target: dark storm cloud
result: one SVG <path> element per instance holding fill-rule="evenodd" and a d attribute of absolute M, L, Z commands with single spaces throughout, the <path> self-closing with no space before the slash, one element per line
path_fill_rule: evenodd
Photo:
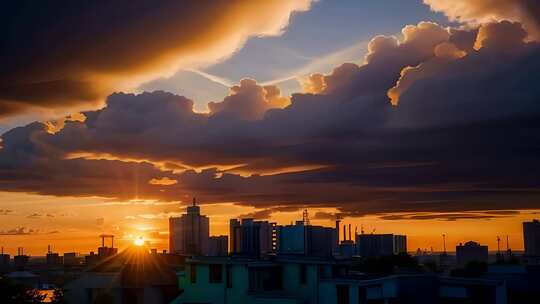
<path fill-rule="evenodd" d="M 95 108 L 104 97 L 114 91 L 132 88 L 145 80 L 173 73 L 181 66 L 211 62 L 230 54 L 243 44 L 249 36 L 278 34 L 287 23 L 291 12 L 309 9 L 310 0 L 293 1 L 289 0 L 255 1 L 155 1 L 147 0 L 125 1 L 37 1 L 15 0 L 3 2 L 0 12 L 0 36 L 2 43 L 0 50 L 0 118 L 19 113 L 28 112 L 36 107 L 47 108 L 63 108 L 70 107 Z"/>
<path fill-rule="evenodd" d="M 372 41 L 365 65 L 347 64 L 339 67 L 330 74 L 312 78 L 320 82 L 310 87 L 323 87 L 315 94 L 294 94 L 286 108 L 268 106 L 269 97 L 280 97 L 279 92 L 261 86 L 250 80 L 244 81 L 223 101 L 214 103 L 212 114 L 193 113 L 193 102 L 187 98 L 164 92 L 110 95 L 105 108 L 85 113 L 86 121 L 69 121 L 57 134 L 48 133 L 45 125 L 37 123 L 11 130 L 2 136 L 3 148 L 0 152 L 0 190 L 60 195 L 176 200 L 187 195 L 195 195 L 205 202 L 234 202 L 261 208 L 260 215 L 268 215 L 280 208 L 334 207 L 345 216 L 402 212 L 452 212 L 538 208 L 540 160 L 540 107 L 536 101 L 539 94 L 540 49 L 536 42 L 523 42 L 522 28 L 513 23 L 484 24 L 479 30 L 449 30 L 432 23 L 424 23 L 404 28 L 404 40 L 379 36 Z M 392 107 L 386 95 L 395 86 L 399 86 L 399 104 Z M 178 183 L 165 186 L 149 182 L 165 177 Z"/>

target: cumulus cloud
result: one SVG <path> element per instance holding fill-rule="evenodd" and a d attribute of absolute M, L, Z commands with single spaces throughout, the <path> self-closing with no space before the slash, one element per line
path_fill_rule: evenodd
<path fill-rule="evenodd" d="M 536 101 L 539 94 L 540 49 L 536 42 L 511 44 L 489 43 L 476 50 L 472 46 L 482 30 L 450 30 L 431 23 L 422 23 L 403 30 L 404 38 L 380 37 L 374 39 L 363 65 L 345 64 L 319 79 L 324 79 L 324 89 L 318 93 L 292 95 L 289 106 L 268 106 L 282 103 L 268 101 L 281 96 L 277 90 L 259 85 L 254 80 L 245 80 L 231 90 L 231 96 L 213 104 L 214 110 L 206 114 L 194 112 L 191 99 L 164 92 L 149 92 L 136 95 L 119 93 L 109 96 L 103 109 L 84 112 L 85 121 L 66 121 L 63 128 L 53 133 L 44 124 L 36 123 L 9 131 L 2 136 L 3 148 L 0 152 L 0 190 L 29 192 L 66 196 L 101 196 L 127 200 L 134 198 L 173 201 L 186 195 L 199 197 L 206 202 L 231 202 L 253 206 L 270 214 L 278 206 L 298 208 L 304 206 L 337 208 L 337 213 L 355 217 L 370 213 L 413 212 L 460 212 L 466 210 L 502 210 L 537 207 L 540 165 L 537 150 L 540 110 Z M 418 68 L 401 76 L 399 106 L 391 107 L 386 94 L 400 78 L 401 71 L 409 66 Z M 158 178 L 178 181 L 166 187 L 158 187 L 147 182 Z M 508 31 L 486 31 L 489 42 Z"/>
<path fill-rule="evenodd" d="M 310 75 L 304 79 L 301 80 L 302 85 L 304 92 L 308 93 L 312 93 L 315 94 L 323 92 L 325 90 L 326 86 L 324 79 L 324 75 L 319 73 L 315 73 Z"/>
<path fill-rule="evenodd" d="M 435 47 L 434 51 L 435 57 L 432 58 L 422 63 L 415 67 L 408 66 L 403 69 L 400 74 L 401 75 L 395 86 L 390 89 L 387 94 L 393 106 L 397 106 L 399 101 L 400 95 L 402 94 L 417 81 L 423 78 L 426 78 L 432 75 L 439 73 L 440 68 L 445 65 L 447 61 L 458 59 L 466 55 L 466 53 L 458 48 L 453 44 L 449 42 L 443 42 Z"/>
<path fill-rule="evenodd" d="M 0 117 L 42 109 L 61 108 L 67 107 L 89 109 L 100 105 L 104 96 L 114 91 L 132 88 L 145 81 L 161 76 L 174 74 L 180 67 L 192 67 L 213 62 L 229 55 L 240 47 L 251 36 L 276 35 L 281 33 L 293 12 L 304 11 L 309 8 L 311 0 L 233 1 L 154 1 L 140 0 L 109 3 L 67 1 L 51 3 L 28 1 L 12 1 L 4 5 L 0 15 L 1 35 L 3 43 L 0 53 Z"/>
<path fill-rule="evenodd" d="M 230 95 L 220 102 L 210 102 L 208 106 L 211 114 L 219 116 L 227 115 L 242 120 L 258 120 L 262 119 L 267 110 L 275 108 L 283 108 L 290 104 L 289 98 L 282 96 L 279 88 L 274 85 L 260 86 L 254 79 L 242 79 L 239 85 L 232 86 L 230 90 Z"/>
<path fill-rule="evenodd" d="M 476 25 L 495 21 L 508 20 L 519 22 L 523 24 L 534 39 L 540 39 L 540 3 L 535 0 L 454 0 L 450 1 L 444 0 L 424 0 L 424 3 L 430 6 L 433 10 L 445 13 L 450 19 L 465 23 L 469 23 Z"/>

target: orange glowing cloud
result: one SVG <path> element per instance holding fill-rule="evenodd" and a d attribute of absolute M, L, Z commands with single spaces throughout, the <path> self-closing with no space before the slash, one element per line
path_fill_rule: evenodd
<path fill-rule="evenodd" d="M 0 112 L 3 117 L 42 108 L 67 108 L 85 110 L 101 105 L 105 96 L 114 91 L 131 89 L 143 82 L 158 77 L 171 75 L 180 68 L 191 68 L 208 64 L 224 59 L 240 48 L 250 36 L 279 35 L 287 25 L 292 13 L 309 9 L 312 0 L 285 0 L 263 1 L 237 0 L 233 1 L 197 1 L 188 3 L 176 1 L 143 1 L 127 6 L 117 1 L 113 5 L 94 3 L 90 4 L 72 3 L 68 9 L 47 3 L 33 5 L 32 11 L 40 11 L 39 5 L 47 6 L 42 9 L 55 12 L 44 17 L 40 22 L 33 22 L 31 13 L 21 9 L 16 20 L 6 21 L 24 24 L 20 27 L 13 23 L 9 28 L 20 30 L 16 34 L 4 36 L 33 42 L 21 44 L 14 40 L 5 41 L 7 50 L 0 62 L 3 68 L 0 74 Z M 70 24 L 60 24 L 64 20 Z M 67 26 L 71 31 L 64 31 Z"/>

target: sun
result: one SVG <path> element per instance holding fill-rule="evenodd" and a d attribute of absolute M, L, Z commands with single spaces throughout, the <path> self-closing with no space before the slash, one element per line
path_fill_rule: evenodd
<path fill-rule="evenodd" d="M 143 238 L 144 237 L 138 237 L 140 238 L 137 238 L 134 240 L 134 244 L 137 246 L 143 246 L 145 242 Z"/>

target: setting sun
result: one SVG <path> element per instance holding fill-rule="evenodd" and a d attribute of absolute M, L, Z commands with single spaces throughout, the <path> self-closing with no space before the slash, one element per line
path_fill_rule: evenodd
<path fill-rule="evenodd" d="M 144 237 L 138 237 L 140 238 L 137 238 L 134 240 L 134 244 L 137 246 L 143 246 L 145 242 L 143 238 Z"/>

